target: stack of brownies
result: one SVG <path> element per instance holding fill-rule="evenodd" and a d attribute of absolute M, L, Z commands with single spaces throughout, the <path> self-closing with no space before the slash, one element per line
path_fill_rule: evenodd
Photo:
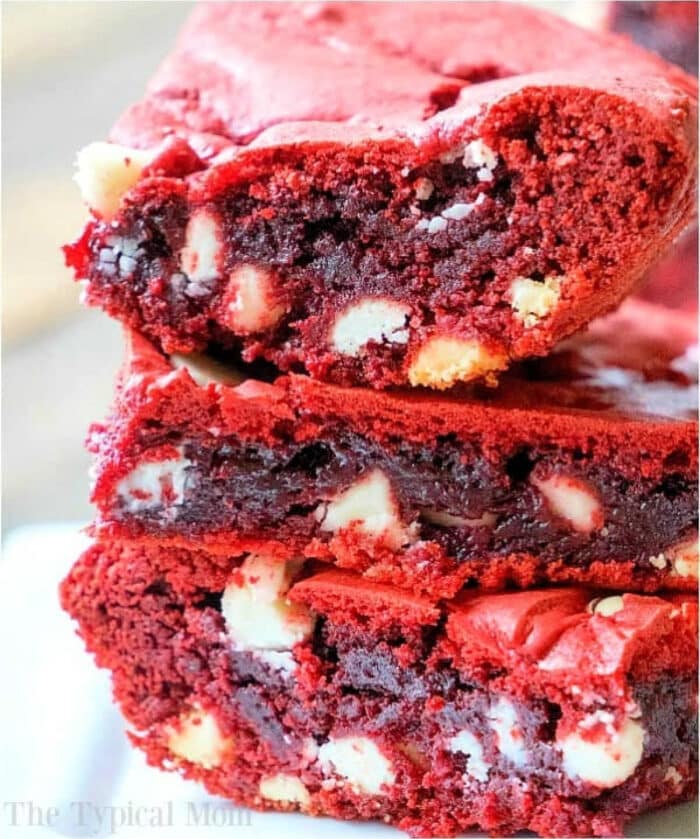
<path fill-rule="evenodd" d="M 198 6 L 142 101 L 120 118 L 108 143 L 93 143 L 80 153 L 77 179 L 93 216 L 79 240 L 64 250 L 90 302 L 126 323 L 128 351 L 110 418 L 93 427 L 95 540 L 62 585 L 62 599 L 98 663 L 113 672 L 114 694 L 149 762 L 199 780 L 212 792 L 251 807 L 385 821 L 418 836 L 453 835 L 474 827 L 501 834 L 527 829 L 551 836 L 612 835 L 643 810 L 691 797 L 696 789 L 697 516 L 694 318 L 625 297 L 692 217 L 696 183 L 695 82 L 680 70 L 612 35 L 589 33 L 528 7 L 485 3 L 245 4 Z"/>

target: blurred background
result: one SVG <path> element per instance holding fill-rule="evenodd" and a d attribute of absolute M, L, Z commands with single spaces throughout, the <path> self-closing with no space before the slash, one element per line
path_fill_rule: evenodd
<path fill-rule="evenodd" d="M 3 530 L 38 521 L 89 520 L 86 476 L 89 461 L 82 445 L 89 422 L 104 416 L 121 353 L 119 328 L 101 313 L 78 306 L 79 288 L 63 265 L 60 245 L 77 237 L 86 214 L 71 176 L 77 150 L 92 140 L 105 138 L 115 117 L 143 92 L 143 86 L 168 48 L 192 4 L 184 2 L 23 2 L 2 3 L 2 85 L 4 126 L 2 147 L 3 417 Z"/>
<path fill-rule="evenodd" d="M 114 373 L 121 357 L 120 328 L 99 312 L 80 308 L 78 289 L 61 262 L 60 245 L 78 236 L 85 213 L 71 178 L 76 151 L 92 140 L 105 138 L 116 116 L 142 93 L 146 81 L 169 46 L 192 4 L 185 2 L 6 2 L 2 4 L 3 183 L 2 268 L 3 296 L 3 530 L 42 521 L 88 521 L 90 514 L 86 473 L 89 463 L 82 444 L 89 422 L 103 417 L 110 399 Z M 649 47 L 659 49 L 692 71 L 697 71 L 697 3 L 671 2 L 665 3 L 547 2 L 538 3 L 587 26 L 621 28 Z M 696 305 L 697 241 L 690 236 L 663 268 L 665 278 L 648 292 L 676 305 Z"/>

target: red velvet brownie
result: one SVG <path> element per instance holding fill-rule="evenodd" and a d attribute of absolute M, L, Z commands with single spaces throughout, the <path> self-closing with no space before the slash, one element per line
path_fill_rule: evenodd
<path fill-rule="evenodd" d="M 470 581 L 489 587 L 570 581 L 637 590 L 695 589 L 697 580 L 697 437 L 694 339 L 695 319 L 642 303 L 632 302 L 551 356 L 507 372 L 498 388 L 467 387 L 448 396 L 346 389 L 293 374 L 272 383 L 248 379 L 237 385 L 228 366 L 166 357 L 138 336 L 131 336 L 131 354 L 121 376 L 116 404 L 107 423 L 93 426 L 88 444 L 95 455 L 93 498 L 99 509 L 97 532 L 121 538 L 186 545 L 227 553 L 262 549 L 286 559 L 297 554 L 331 561 L 377 580 L 449 597 Z"/>
<path fill-rule="evenodd" d="M 609 595 L 573 588 L 465 595 L 444 603 L 365 580 L 347 571 L 315 569 L 252 554 L 241 560 L 180 549 L 108 543 L 89 548 L 62 585 L 62 600 L 99 665 L 112 670 L 114 694 L 132 728 L 130 736 L 152 763 L 200 781 L 213 793 L 255 808 L 294 810 L 346 819 L 381 819 L 417 836 L 450 836 L 475 826 L 501 836 L 526 828 L 547 836 L 618 835 L 626 821 L 644 810 L 694 796 L 697 783 L 697 604 L 691 595 Z"/>
<path fill-rule="evenodd" d="M 616 305 L 690 218 L 696 181 L 695 81 L 678 69 L 610 34 L 588 32 L 526 6 L 491 3 L 260 4 L 206 4 L 195 10 L 174 51 L 152 80 L 145 98 L 121 118 L 107 143 L 96 143 L 81 151 L 77 178 L 95 217 L 65 254 L 77 277 L 86 281 L 86 299 L 159 343 L 166 352 L 200 351 L 212 345 L 242 351 L 247 361 L 263 357 L 284 371 L 301 372 L 342 385 L 365 383 L 377 388 L 406 383 L 441 388 L 480 377 L 490 381 L 514 359 L 546 354 L 557 341 Z"/>

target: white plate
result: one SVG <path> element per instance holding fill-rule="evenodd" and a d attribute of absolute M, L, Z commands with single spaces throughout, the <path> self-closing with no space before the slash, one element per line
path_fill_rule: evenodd
<path fill-rule="evenodd" d="M 129 747 L 120 717 L 110 699 L 108 673 L 96 669 L 77 638 L 70 620 L 58 607 L 56 586 L 87 541 L 75 524 L 37 526 L 13 532 L 6 541 L 0 571 L 2 645 L 0 655 L 0 820 L 3 835 L 30 839 L 48 835 L 143 837 L 148 827 L 163 824 L 163 837 L 253 836 L 259 839 L 285 837 L 357 839 L 401 837 L 400 832 L 381 824 L 348 823 L 286 814 L 264 814 L 234 807 L 204 794 L 198 786 L 172 773 L 163 773 L 147 767 L 141 753 Z M 631 837 L 698 837 L 697 803 L 670 808 L 638 819 L 626 833 Z"/>

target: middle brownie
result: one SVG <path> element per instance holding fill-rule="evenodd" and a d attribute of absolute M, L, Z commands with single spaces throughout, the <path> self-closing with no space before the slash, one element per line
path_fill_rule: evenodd
<path fill-rule="evenodd" d="M 381 393 L 340 388 L 296 376 L 280 377 L 273 383 L 237 378 L 226 365 L 209 360 L 199 365 L 165 356 L 134 334 L 111 419 L 92 428 L 89 446 L 97 456 L 93 497 L 99 508 L 98 532 L 122 538 L 198 547 L 228 555 L 259 549 L 283 559 L 304 556 L 330 561 L 374 579 L 446 597 L 472 581 L 488 587 L 570 581 L 631 590 L 694 589 L 697 577 L 697 425 L 688 346 L 694 338 L 693 321 L 634 301 L 550 357 L 508 373 L 498 389 L 467 389 L 450 396 Z"/>

